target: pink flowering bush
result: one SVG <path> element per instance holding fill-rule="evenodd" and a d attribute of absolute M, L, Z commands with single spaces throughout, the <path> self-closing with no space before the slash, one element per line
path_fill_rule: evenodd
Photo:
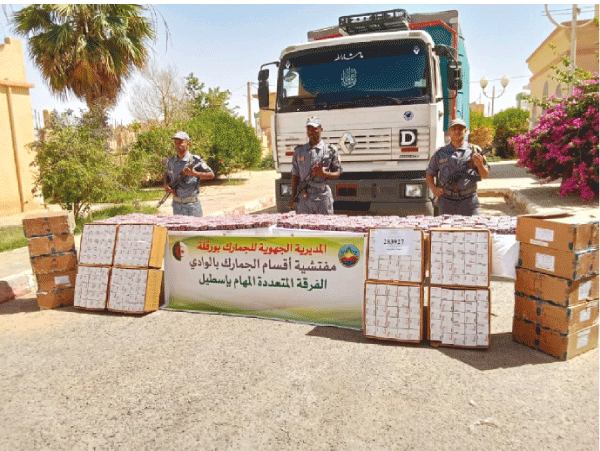
<path fill-rule="evenodd" d="M 520 166 L 528 168 L 531 173 L 548 181 L 561 180 L 560 196 L 575 192 L 586 201 L 598 196 L 599 178 L 599 142 L 598 138 L 599 128 L 598 88 L 599 84 L 598 73 L 589 74 L 589 78 L 575 82 L 572 96 L 561 99 L 551 97 L 543 106 L 547 108 L 535 128 L 510 140 L 515 149 Z"/>

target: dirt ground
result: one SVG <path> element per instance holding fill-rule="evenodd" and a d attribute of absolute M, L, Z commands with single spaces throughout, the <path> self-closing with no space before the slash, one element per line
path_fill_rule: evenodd
<path fill-rule="evenodd" d="M 185 449 L 220 450 L 392 450 L 568 450 L 597 450 L 599 446 L 599 366 L 597 349 L 565 362 L 511 341 L 514 283 L 508 280 L 492 280 L 492 339 L 489 351 L 478 351 L 380 342 L 366 339 L 359 331 L 225 315 L 164 311 L 138 316 L 82 312 L 72 308 L 38 311 L 35 298 L 24 298 L 0 305 L 0 450 Z M 482 214 L 518 214 L 500 198 L 482 198 Z"/>

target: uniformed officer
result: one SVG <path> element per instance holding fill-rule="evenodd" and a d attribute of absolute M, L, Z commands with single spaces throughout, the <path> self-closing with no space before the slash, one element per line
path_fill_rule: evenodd
<path fill-rule="evenodd" d="M 342 170 L 337 150 L 332 146 L 325 143 L 321 138 L 322 129 L 321 120 L 317 117 L 313 116 L 308 118 L 306 125 L 307 134 L 309 142 L 295 148 L 292 163 L 292 198 L 288 207 L 293 208 L 295 198 L 299 188 L 304 187 L 299 194 L 297 201 L 298 205 L 297 212 L 301 214 L 333 214 L 333 197 L 330 187 L 324 182 L 328 179 L 336 179 L 340 177 Z"/>
<path fill-rule="evenodd" d="M 449 144 L 440 148 L 432 157 L 426 171 L 426 181 L 435 196 L 438 200 L 438 204 L 441 214 L 470 216 L 479 214 L 479 202 L 477 194 L 477 181 L 489 177 L 489 167 L 484 156 L 480 154 L 481 148 L 466 141 L 467 128 L 465 122 L 460 119 L 455 119 L 450 122 L 449 133 L 451 140 Z M 461 177 L 457 179 L 452 175 L 462 170 Z M 437 186 L 434 179 L 434 176 L 437 180 Z"/>
<path fill-rule="evenodd" d="M 170 158 L 167 163 L 167 172 L 164 185 L 166 192 L 173 193 L 173 201 L 172 206 L 174 215 L 203 216 L 202 208 L 199 199 L 199 184 L 200 180 L 209 180 L 215 177 L 213 172 L 210 167 L 206 164 L 202 158 L 189 152 L 190 139 L 188 134 L 180 130 L 172 137 L 177 155 Z"/>

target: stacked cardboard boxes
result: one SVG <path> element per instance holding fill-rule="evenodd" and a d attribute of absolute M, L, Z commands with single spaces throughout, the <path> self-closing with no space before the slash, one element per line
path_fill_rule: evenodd
<path fill-rule="evenodd" d="M 430 341 L 435 345 L 472 348 L 488 348 L 490 341 L 490 321 L 491 305 L 489 285 L 491 265 L 491 254 L 490 231 L 480 229 L 440 229 L 431 229 L 430 236 L 430 245 L 429 272 L 430 276 L 428 336 Z"/>
<path fill-rule="evenodd" d="M 513 321 L 513 340 L 565 360 L 597 347 L 598 340 L 598 217 L 578 217 L 568 214 L 549 215 L 526 215 L 518 218 L 516 238 L 521 243 L 515 288 L 515 309 Z"/>
<path fill-rule="evenodd" d="M 120 225 L 108 224 L 86 224 L 83 230 L 78 273 L 75 291 L 75 306 L 86 309 L 134 313 L 143 313 L 158 310 L 162 284 L 162 266 L 167 234 L 167 229 L 161 226 L 133 224 Z"/>
<path fill-rule="evenodd" d="M 421 230 L 410 228 L 386 229 L 369 229 L 368 240 L 367 280 L 365 284 L 365 297 L 363 317 L 363 327 L 365 336 L 378 339 L 418 343 L 422 342 L 424 321 L 423 308 L 424 259 L 424 235 Z"/>
<path fill-rule="evenodd" d="M 119 226 L 115 256 L 108 303 L 108 309 L 112 311 L 135 313 L 143 313 L 157 310 L 159 305 L 163 274 L 162 267 L 167 237 L 167 228 L 152 225 L 132 224 L 124 224 Z"/>
<path fill-rule="evenodd" d="M 37 295 L 38 304 L 41 309 L 47 309 L 73 305 L 74 297 L 75 279 L 77 271 L 77 256 L 73 232 L 75 227 L 73 212 L 50 212 L 52 213 L 34 214 L 26 215 L 23 220 L 23 228 L 25 236 L 27 237 L 32 269 L 36 277 L 38 286 Z"/>

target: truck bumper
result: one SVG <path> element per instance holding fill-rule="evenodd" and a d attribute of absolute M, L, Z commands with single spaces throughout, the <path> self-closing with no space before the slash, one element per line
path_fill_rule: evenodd
<path fill-rule="evenodd" d="M 339 213 L 346 212 L 361 212 L 379 215 L 396 215 L 400 216 L 415 215 L 434 215 L 434 208 L 430 191 L 424 179 L 413 180 L 395 179 L 370 179 L 368 180 L 332 180 L 327 182 L 331 188 L 334 200 L 334 210 Z M 289 203 L 291 196 L 287 193 L 291 192 L 291 180 L 283 177 L 276 180 L 276 203 L 278 212 L 289 212 Z"/>

